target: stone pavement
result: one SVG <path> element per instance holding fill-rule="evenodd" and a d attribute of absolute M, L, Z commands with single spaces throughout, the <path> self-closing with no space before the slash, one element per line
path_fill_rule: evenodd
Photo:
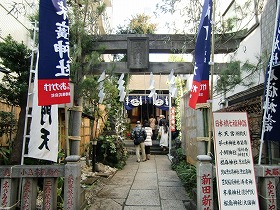
<path fill-rule="evenodd" d="M 185 203 L 191 199 L 189 199 L 183 186 L 175 171 L 171 170 L 171 163 L 167 155 L 151 155 L 151 159 L 144 162 L 136 163 L 136 155 L 130 155 L 126 165 L 123 170 L 117 171 L 115 175 L 111 178 L 101 190 L 94 195 L 94 203 L 87 209 L 94 210 L 186 210 Z"/>

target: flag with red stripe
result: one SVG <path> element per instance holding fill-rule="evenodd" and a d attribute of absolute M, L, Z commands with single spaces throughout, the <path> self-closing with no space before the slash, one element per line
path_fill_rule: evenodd
<path fill-rule="evenodd" d="M 202 10 L 202 14 L 197 37 L 195 49 L 195 59 L 194 76 L 191 90 L 190 95 L 189 106 L 195 110 L 197 103 L 206 103 L 209 98 L 209 76 L 210 68 L 209 64 L 211 51 L 210 38 L 211 40 L 211 32 L 212 4 L 212 0 L 205 0 L 204 5 Z"/>

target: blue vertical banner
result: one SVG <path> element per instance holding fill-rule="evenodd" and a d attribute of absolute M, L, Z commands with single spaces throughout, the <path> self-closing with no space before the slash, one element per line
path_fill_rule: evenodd
<path fill-rule="evenodd" d="M 195 49 L 195 59 L 194 76 L 191 90 L 190 95 L 189 106 L 195 110 L 197 103 L 206 103 L 209 98 L 209 78 L 210 68 L 209 64 L 211 51 L 211 47 L 210 43 L 212 26 L 211 27 L 212 11 L 212 0 L 205 0 L 203 6 L 200 24 L 199 26 Z"/>
<path fill-rule="evenodd" d="M 273 40 L 272 53 L 268 67 L 266 73 L 265 86 L 264 101 L 264 105 L 263 110 L 264 108 L 263 123 L 263 128 L 262 132 L 264 132 L 263 138 L 262 140 L 276 141 L 280 141 L 279 135 L 280 125 L 280 100 L 279 96 L 280 92 L 279 93 L 280 85 L 280 45 L 279 47 L 280 39 L 280 13 L 278 13 L 276 21 L 276 28 Z"/>
<path fill-rule="evenodd" d="M 44 106 L 56 104 L 70 103 L 70 81 L 69 77 L 70 73 L 69 48 L 69 30 L 66 0 L 41 0 L 39 8 L 39 52 L 38 75 L 38 106 Z"/>

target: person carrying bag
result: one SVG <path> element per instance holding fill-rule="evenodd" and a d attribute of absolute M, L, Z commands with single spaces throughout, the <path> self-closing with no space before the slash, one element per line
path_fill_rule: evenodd
<path fill-rule="evenodd" d="M 146 161 L 145 146 L 144 142 L 147 136 L 147 134 L 144 128 L 142 128 L 140 121 L 137 121 L 136 123 L 136 127 L 132 130 L 131 135 L 131 137 L 134 142 L 135 147 L 136 151 L 137 162 L 139 162 L 141 161 L 140 156 L 140 150 L 141 148 L 142 160 L 142 161 Z"/>

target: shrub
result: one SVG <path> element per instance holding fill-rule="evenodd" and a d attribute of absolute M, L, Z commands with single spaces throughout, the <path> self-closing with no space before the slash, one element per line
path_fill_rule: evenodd
<path fill-rule="evenodd" d="M 172 169 L 175 170 L 178 176 L 182 182 L 186 190 L 187 193 L 191 198 L 192 194 L 192 189 L 197 187 L 196 167 L 192 165 L 187 163 L 186 160 L 185 156 L 183 153 L 183 152 L 182 148 L 178 148 L 176 151 L 172 160 Z"/>
<path fill-rule="evenodd" d="M 122 140 L 119 139 L 118 136 L 114 135 L 108 135 L 106 136 L 99 136 L 98 140 L 97 149 L 97 161 L 109 166 L 118 168 L 119 169 L 123 168 L 126 163 L 126 161 L 128 157 L 125 146 Z"/>

